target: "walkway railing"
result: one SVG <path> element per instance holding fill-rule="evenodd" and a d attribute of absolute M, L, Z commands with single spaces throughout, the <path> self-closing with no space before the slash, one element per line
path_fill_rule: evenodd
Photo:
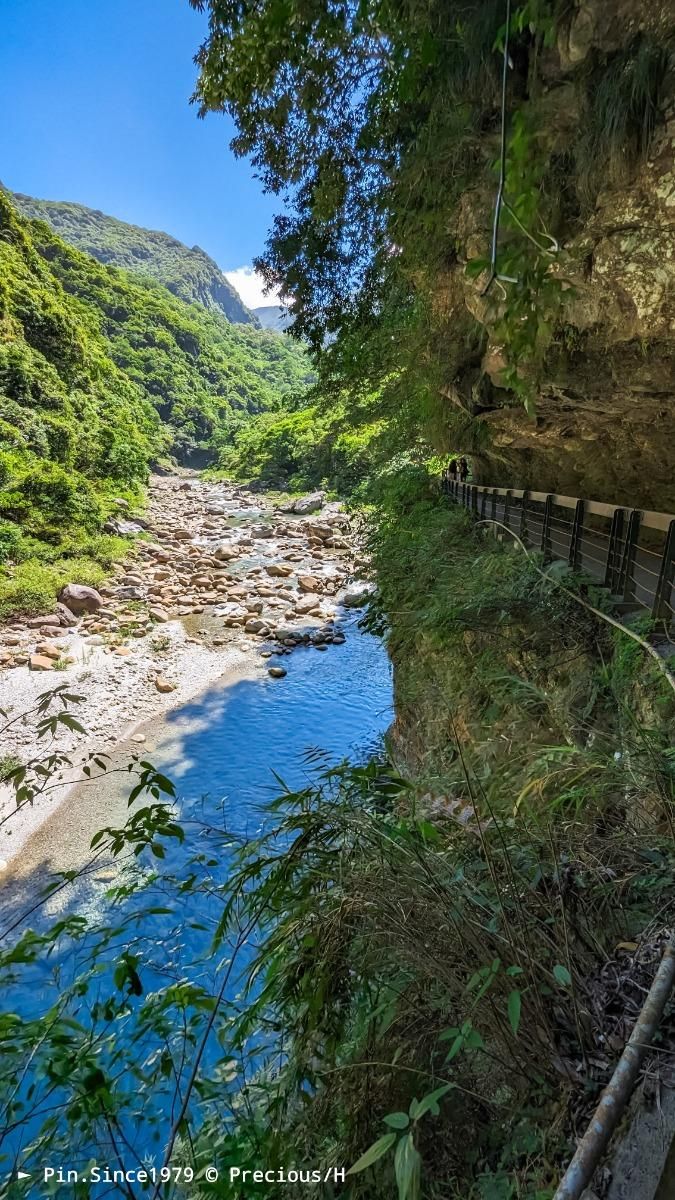
<path fill-rule="evenodd" d="M 562 560 L 596 578 L 623 604 L 649 609 L 655 618 L 663 618 L 669 623 L 675 619 L 675 515 L 634 509 L 561 495 L 524 490 L 495 488 L 457 482 L 446 475 L 442 477 L 442 491 L 475 514 L 478 519 L 497 521 L 518 535 L 526 547 L 540 549 L 546 561 Z"/>

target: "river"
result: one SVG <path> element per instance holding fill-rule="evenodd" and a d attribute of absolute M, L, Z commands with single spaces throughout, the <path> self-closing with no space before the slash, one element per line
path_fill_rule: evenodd
<path fill-rule="evenodd" d="M 253 836 L 260 830 L 264 805 L 281 791 L 279 780 L 292 790 L 307 786 L 319 766 L 346 759 L 359 762 L 381 752 L 384 734 L 393 717 L 390 663 L 380 640 L 359 630 L 357 615 L 341 614 L 346 641 L 321 654 L 311 647 L 299 648 L 283 660 L 289 674 L 282 680 L 259 676 L 210 686 L 189 703 L 144 726 L 146 740 L 141 753 L 174 781 L 177 791 L 177 820 L 184 820 L 187 836 L 182 846 L 170 839 L 152 892 L 155 905 L 162 894 L 162 877 L 201 869 L 194 862 L 201 855 L 205 873 L 221 883 L 229 868 L 221 839 L 215 858 L 203 823 L 236 836 Z M 100 782 L 79 787 L 32 838 L 4 882 L 2 900 L 2 927 L 13 924 L 20 914 L 30 909 L 55 868 L 78 871 L 88 860 L 92 833 L 103 824 L 122 825 L 127 811 L 128 777 L 110 772 Z M 142 902 L 138 895 L 112 903 L 109 891 L 123 880 L 125 867 L 109 860 L 68 885 L 37 908 L 28 924 L 43 930 L 52 920 L 76 913 L 97 926 L 123 923 Z M 176 922 L 176 912 L 152 915 L 139 932 L 141 944 L 163 952 L 142 975 L 145 988 L 158 982 L 163 972 L 177 970 L 177 954 L 193 961 L 205 951 L 208 900 L 200 890 L 186 895 Z M 19 979 L 5 990 L 5 1005 L 26 1020 L 42 1014 L 77 976 L 83 957 L 83 945 L 62 938 L 56 949 L 19 973 Z M 199 978 L 209 987 L 217 986 L 218 962 L 202 965 Z M 119 938 L 98 953 L 112 964 L 120 952 Z M 139 1156 L 153 1144 L 149 1131 L 133 1140 Z M 111 768 L 125 765 L 119 754 L 111 759 Z M 237 992 L 235 978 L 226 1000 Z"/>

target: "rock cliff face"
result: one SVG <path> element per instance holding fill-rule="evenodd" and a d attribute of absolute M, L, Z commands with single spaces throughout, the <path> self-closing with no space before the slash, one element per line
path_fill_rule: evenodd
<path fill-rule="evenodd" d="M 545 276 L 558 282 L 558 301 L 552 309 L 530 417 L 505 381 L 505 367 L 521 365 L 499 335 L 504 306 L 498 287 L 485 297 L 485 272 L 473 279 L 466 271 L 467 260 L 487 257 L 494 190 L 488 182 L 465 196 L 454 221 L 458 258 L 442 287 L 446 318 L 477 321 L 479 336 L 444 393 L 452 409 L 462 408 L 471 419 L 475 472 L 479 481 L 534 487 L 673 511 L 672 449 L 675 431 L 675 3 L 631 3 L 627 0 L 578 0 L 557 32 L 556 44 L 543 52 L 534 72 L 530 63 L 527 106 L 537 123 L 536 145 L 557 168 L 547 231 L 558 241 Z"/>

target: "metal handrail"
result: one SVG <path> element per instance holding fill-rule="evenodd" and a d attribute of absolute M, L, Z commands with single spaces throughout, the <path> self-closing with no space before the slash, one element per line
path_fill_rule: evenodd
<path fill-rule="evenodd" d="M 570 566 L 596 578 L 627 607 L 648 608 L 655 618 L 664 618 L 669 622 L 675 618 L 675 514 L 636 509 L 554 493 L 486 486 L 456 481 L 445 471 L 441 477 L 442 491 L 481 519 L 500 523 L 516 532 L 526 546 L 536 545 L 531 533 L 537 533 L 536 544 L 546 561 L 562 560 L 558 552 L 561 543 Z M 609 531 L 587 526 L 590 517 L 610 522 Z M 573 519 L 555 517 L 554 509 L 573 509 Z M 652 531 L 650 546 L 641 545 L 644 530 Z M 659 550 L 654 550 L 654 534 L 658 535 Z M 648 596 L 648 602 L 638 596 L 638 591 Z M 597 545 L 601 537 L 606 545 Z M 569 531 L 559 528 L 568 524 Z"/>

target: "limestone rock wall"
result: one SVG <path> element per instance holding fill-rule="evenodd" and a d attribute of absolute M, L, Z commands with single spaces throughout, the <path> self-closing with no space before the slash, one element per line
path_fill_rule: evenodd
<path fill-rule="evenodd" d="M 578 0 L 558 30 L 556 47 L 548 51 L 538 69 L 539 95 L 535 101 L 553 153 L 570 157 L 569 189 L 579 192 L 574 204 L 562 203 L 556 233 L 561 248 L 550 269 L 562 280 L 562 298 L 538 382 L 534 417 L 528 417 L 519 398 L 504 385 L 503 372 L 509 355 L 495 337 L 489 304 L 482 292 L 485 280 L 468 278 L 464 265 L 473 257 L 486 256 L 494 194 L 489 186 L 468 192 L 454 217 L 459 260 L 442 287 L 445 305 L 473 316 L 485 332 L 481 365 L 463 363 L 445 390 L 450 412 L 458 405 L 488 430 L 485 450 L 474 457 L 474 470 L 479 481 L 536 487 L 675 512 L 673 469 L 675 438 L 675 0 L 660 3 L 625 0 Z M 665 69 L 647 153 L 627 163 L 619 178 L 607 177 L 590 201 L 581 195 L 581 182 L 575 177 L 574 146 L 587 115 L 588 96 L 616 55 L 647 37 L 664 52 Z"/>

